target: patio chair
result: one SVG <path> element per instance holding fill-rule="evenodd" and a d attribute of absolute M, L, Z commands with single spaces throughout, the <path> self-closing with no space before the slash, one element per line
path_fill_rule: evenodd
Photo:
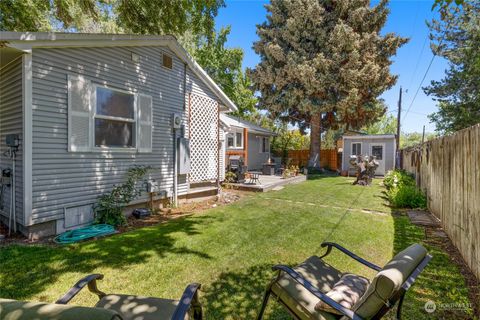
<path fill-rule="evenodd" d="M 180 300 L 175 300 L 119 294 L 106 294 L 97 289 L 96 280 L 104 279 L 102 274 L 91 274 L 78 281 L 67 293 L 53 304 L 43 303 L 35 303 L 4 299 L 0 299 L 0 319 L 5 320 L 84 320 L 183 320 L 202 320 L 202 310 L 197 294 L 200 284 L 191 284 L 187 286 Z M 94 307 L 86 307 L 67 305 L 86 285 L 89 291 L 97 295 L 99 300 Z"/>
<path fill-rule="evenodd" d="M 425 248 L 418 244 L 414 244 L 396 255 L 382 268 L 359 257 L 336 243 L 325 242 L 320 246 L 328 248 L 326 252 L 322 257 L 313 256 L 294 268 L 281 265 L 274 266 L 273 270 L 278 271 L 278 275 L 268 285 L 260 312 L 257 319 L 261 320 L 270 297 L 274 295 L 295 319 L 306 320 L 314 320 L 353 319 L 357 320 L 368 319 L 381 319 L 398 302 L 396 319 L 400 319 L 402 305 L 405 294 L 428 263 L 432 257 L 427 252 Z M 345 274 L 321 260 L 331 252 L 332 248 L 335 248 L 364 265 L 378 272 L 371 282 L 365 279 L 365 290 L 357 302 L 350 301 L 354 307 L 346 308 L 344 302 L 350 299 L 348 295 L 342 299 L 331 299 L 333 295 L 328 294 Z"/>

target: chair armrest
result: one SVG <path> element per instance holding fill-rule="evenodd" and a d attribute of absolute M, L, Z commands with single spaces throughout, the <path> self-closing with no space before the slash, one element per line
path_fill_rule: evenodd
<path fill-rule="evenodd" d="M 194 313 L 193 320 L 202 319 L 202 313 L 201 306 L 198 300 L 198 291 L 202 285 L 198 283 L 191 283 L 186 288 L 172 317 L 171 320 L 184 320 L 190 308 L 194 307 Z"/>
<path fill-rule="evenodd" d="M 96 280 L 102 280 L 104 276 L 101 274 L 92 274 L 85 277 L 80 280 L 63 296 L 54 303 L 59 304 L 66 304 L 74 298 L 84 287 L 88 285 L 89 291 L 97 295 L 99 299 L 103 298 L 106 294 L 99 290 L 98 289 L 96 284 Z"/>
<path fill-rule="evenodd" d="M 327 252 L 319 258 L 323 258 L 330 254 L 332 247 L 334 247 L 355 260 L 368 267 L 378 272 L 382 270 L 382 268 L 360 257 L 343 247 L 336 243 L 330 242 L 323 242 L 320 247 L 327 247 Z"/>
<path fill-rule="evenodd" d="M 350 319 L 357 320 L 362 320 L 362 318 L 356 314 L 351 310 L 344 307 L 320 291 L 312 284 L 304 278 L 297 272 L 289 267 L 284 265 L 276 265 L 271 269 L 284 272 L 304 287 L 319 299 L 326 303 L 339 312 L 343 315 L 346 316 Z"/>

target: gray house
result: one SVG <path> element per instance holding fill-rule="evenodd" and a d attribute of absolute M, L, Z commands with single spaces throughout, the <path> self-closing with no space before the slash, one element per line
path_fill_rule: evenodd
<path fill-rule="evenodd" d="M 270 138 L 276 134 L 270 130 L 269 130 L 248 121 L 222 113 L 220 116 L 220 120 L 222 129 L 225 133 L 225 141 L 222 145 L 225 157 L 225 167 L 228 163 L 229 156 L 238 155 L 242 156 L 249 170 L 260 170 L 263 164 L 267 162 L 271 155 L 270 152 Z"/>
<path fill-rule="evenodd" d="M 134 165 L 147 165 L 155 168 L 147 179 L 156 199 L 170 198 L 174 201 L 195 193 L 195 186 L 210 183 L 214 188 L 221 178 L 221 160 L 219 113 L 237 110 L 235 106 L 222 91 L 172 36 L 158 36 L 0 32 L 0 169 L 5 170 L 1 180 L 0 219 L 6 221 L 14 208 L 18 229 L 31 237 L 55 234 L 93 221 L 92 207 L 99 195 L 110 190 L 112 186 L 123 181 L 126 171 Z M 145 202 L 149 196 L 145 195 L 135 203 Z M 11 170 L 15 159 L 15 173 Z M 11 191 L 15 185 L 14 197 Z"/>
<path fill-rule="evenodd" d="M 395 165 L 395 160 L 396 144 L 395 135 L 391 134 L 385 135 L 347 135 L 343 136 L 342 168 L 342 170 L 351 172 L 352 173 L 349 162 L 350 156 L 365 155 L 371 155 L 375 156 L 380 166 L 376 169 L 376 174 L 383 175 L 388 171 L 394 169 Z"/>

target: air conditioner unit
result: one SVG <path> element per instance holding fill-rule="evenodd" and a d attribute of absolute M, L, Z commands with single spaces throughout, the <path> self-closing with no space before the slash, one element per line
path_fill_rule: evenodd
<path fill-rule="evenodd" d="M 182 115 L 177 113 L 174 113 L 172 116 L 172 125 L 174 129 L 180 129 L 182 124 Z"/>

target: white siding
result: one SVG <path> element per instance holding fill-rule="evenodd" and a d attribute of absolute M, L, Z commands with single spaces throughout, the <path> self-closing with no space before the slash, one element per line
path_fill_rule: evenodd
<path fill-rule="evenodd" d="M 22 223 L 24 218 L 23 209 L 23 141 L 22 136 L 23 132 L 22 89 L 22 59 L 21 57 L 0 70 L 0 175 L 2 169 L 8 168 L 12 169 L 12 160 L 4 155 L 8 148 L 5 143 L 5 136 L 8 134 L 18 134 L 20 137 L 20 148 L 16 155 L 16 175 L 15 179 L 16 185 L 16 215 L 18 223 Z M 7 217 L 10 209 L 10 187 L 6 187 L 3 197 L 3 205 L 4 203 L 3 213 L 0 209 L 0 214 Z"/>
<path fill-rule="evenodd" d="M 164 190 L 173 190 L 173 135 L 171 127 L 171 113 L 184 113 L 184 63 L 165 48 L 157 47 L 141 47 L 129 48 L 117 47 L 108 48 L 35 49 L 33 55 L 33 219 L 40 220 L 62 219 L 64 207 L 82 205 L 94 203 L 100 194 L 107 191 L 115 184 L 122 182 L 127 169 L 133 165 L 149 165 L 155 167 L 152 177 L 158 180 Z M 153 153 L 110 152 L 98 153 L 93 152 L 71 153 L 67 151 L 67 74 L 81 74 L 95 82 L 121 89 L 151 95 L 153 99 Z M 190 71 L 187 81 L 187 97 L 189 89 L 195 92 L 214 96 Z M 173 56 L 173 71 L 161 66 L 161 55 L 165 51 Z M 179 193 L 189 190 L 184 175 L 179 178 Z M 136 64 L 131 61 L 131 51 L 140 55 L 140 63 Z M 188 135 L 188 126 L 185 115 L 186 134 Z"/>

